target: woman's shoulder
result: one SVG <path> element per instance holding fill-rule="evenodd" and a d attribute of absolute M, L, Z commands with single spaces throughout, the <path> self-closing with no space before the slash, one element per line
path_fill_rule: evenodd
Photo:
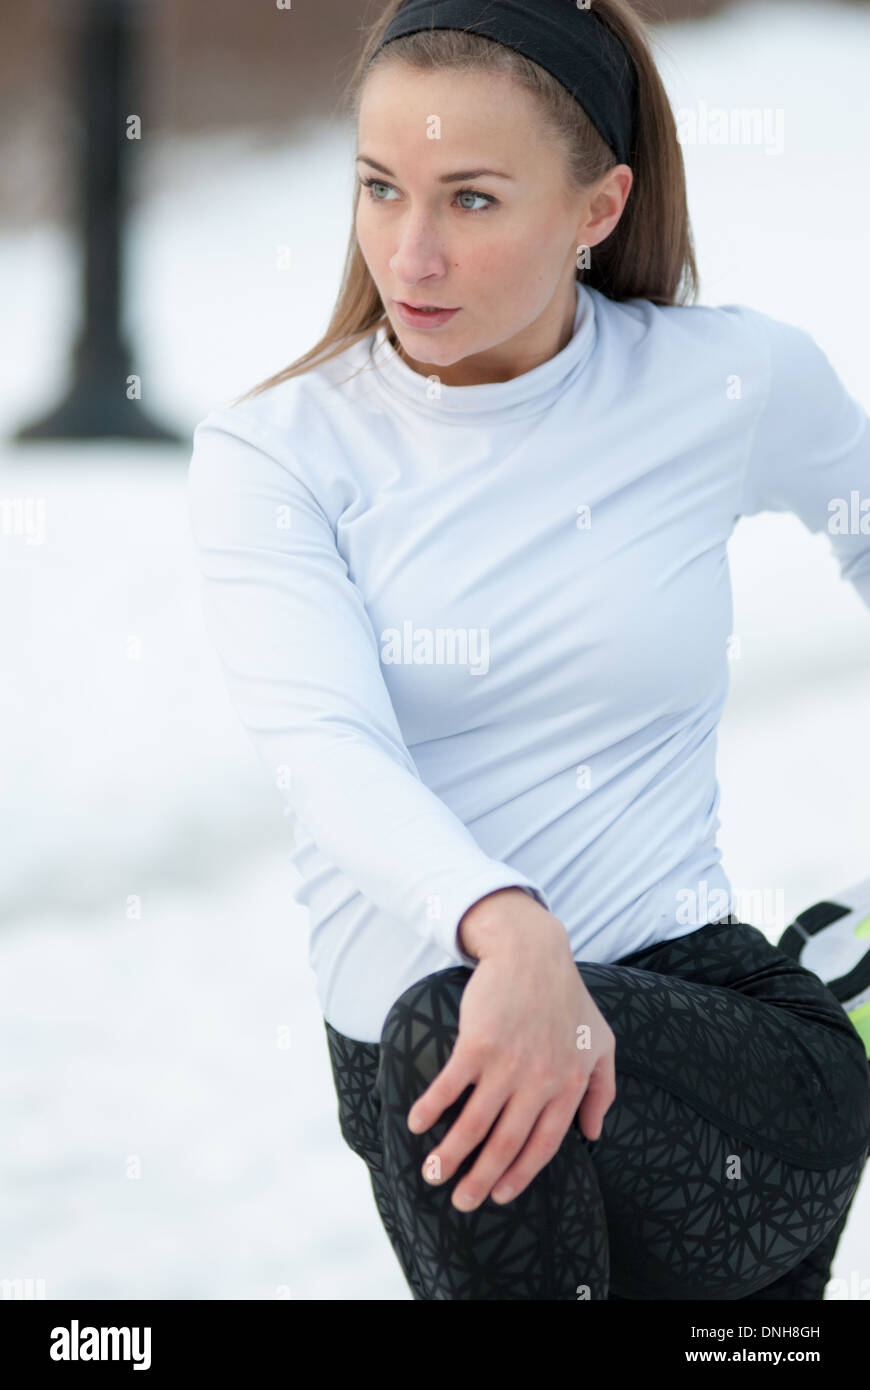
<path fill-rule="evenodd" d="M 707 341 L 711 346 L 718 341 L 727 342 L 741 341 L 756 344 L 765 354 L 778 349 L 783 352 L 798 351 L 812 338 L 809 331 L 797 323 L 765 312 L 742 301 L 719 304 L 661 304 L 647 298 L 635 298 L 618 301 L 607 298 L 599 291 L 591 291 L 596 298 L 597 317 L 627 331 L 654 332 L 661 336 L 695 338 Z"/>
<path fill-rule="evenodd" d="M 371 333 L 330 358 L 252 395 L 214 404 L 194 427 L 188 477 L 192 496 L 210 498 L 222 493 L 231 498 L 251 491 L 276 489 L 282 494 L 302 488 L 331 516 L 340 506 L 352 465 L 353 451 L 342 447 L 341 440 L 354 439 L 359 427 L 359 415 L 352 401 L 367 388 L 354 387 L 370 355 Z M 341 413 L 348 415 L 342 429 L 340 422 Z"/>
<path fill-rule="evenodd" d="M 653 332 L 662 336 L 683 334 L 695 336 L 724 337 L 734 333 L 757 332 L 768 316 L 742 302 L 731 302 L 719 305 L 695 303 L 662 304 L 647 297 L 636 297 L 617 300 L 604 295 L 601 291 L 588 286 L 595 303 L 596 316 L 599 321 L 625 333 L 638 335 Z"/>
<path fill-rule="evenodd" d="M 593 290 L 600 341 L 614 353 L 634 355 L 637 366 L 645 359 L 659 371 L 680 372 L 688 383 L 690 375 L 705 377 L 710 373 L 746 376 L 768 383 L 777 378 L 810 381 L 824 374 L 827 357 L 811 331 L 798 323 L 770 314 L 741 301 L 718 304 L 659 304 L 645 297 L 614 301 Z"/>
<path fill-rule="evenodd" d="M 340 402 L 352 399 L 356 393 L 354 385 L 358 371 L 363 374 L 370 357 L 372 332 L 331 357 L 272 385 L 257 393 L 214 404 L 196 426 L 196 431 L 210 426 L 218 427 L 244 438 L 267 439 L 280 443 L 307 436 L 327 419 Z"/>

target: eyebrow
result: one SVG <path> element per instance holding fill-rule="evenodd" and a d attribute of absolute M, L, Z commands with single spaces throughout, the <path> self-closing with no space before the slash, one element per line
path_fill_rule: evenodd
<path fill-rule="evenodd" d="M 513 176 L 497 171 L 485 169 L 458 171 L 440 175 L 439 182 L 443 184 L 477 178 L 488 175 L 505 179 L 513 179 Z M 356 161 L 362 161 L 368 164 L 391 177 L 396 177 L 391 170 L 368 156 L 361 154 L 356 156 Z"/>

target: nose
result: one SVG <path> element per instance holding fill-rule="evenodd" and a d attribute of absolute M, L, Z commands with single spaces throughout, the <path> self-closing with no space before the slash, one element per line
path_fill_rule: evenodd
<path fill-rule="evenodd" d="M 399 234 L 399 245 L 389 262 L 389 268 L 401 283 L 410 287 L 423 280 L 434 279 L 444 275 L 447 267 L 447 258 L 439 232 L 432 219 L 422 214 L 416 215 L 412 213 L 406 220 Z"/>

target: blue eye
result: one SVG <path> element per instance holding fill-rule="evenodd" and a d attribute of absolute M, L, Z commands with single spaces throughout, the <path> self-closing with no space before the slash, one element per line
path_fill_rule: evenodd
<path fill-rule="evenodd" d="M 463 208 L 462 210 L 471 213 L 478 213 L 487 211 L 490 205 L 495 205 L 498 201 L 493 195 L 489 195 L 469 187 L 464 187 L 457 190 L 456 197 L 468 196 L 484 200 L 486 206 L 475 208 Z M 391 200 L 378 197 L 374 191 L 378 187 L 390 189 L 394 186 L 371 177 L 360 180 L 362 184 L 368 191 L 368 197 L 370 201 L 383 203 Z"/>

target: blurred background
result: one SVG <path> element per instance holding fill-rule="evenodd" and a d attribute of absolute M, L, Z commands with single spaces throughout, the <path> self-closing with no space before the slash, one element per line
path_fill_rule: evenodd
<path fill-rule="evenodd" d="M 296 358 L 323 332 L 337 291 L 350 225 L 354 136 L 341 102 L 361 32 L 379 6 L 339 0 L 244 5 L 228 0 L 70 0 L 64 5 L 0 3 L 0 466 L 0 673 L 3 828 L 0 862 L 0 1132 L 0 1279 L 25 1280 L 43 1298 L 411 1299 L 376 1213 L 364 1164 L 343 1144 L 307 947 L 306 914 L 294 904 L 282 805 L 233 713 L 203 626 L 185 493 L 192 428 L 203 415 Z M 868 184 L 870 5 L 859 0 L 639 1 L 675 111 L 762 108 L 775 138 L 751 143 L 683 145 L 704 304 L 744 303 L 810 330 L 864 408 L 870 408 L 870 192 Z M 824 534 L 811 535 L 791 514 L 742 519 L 730 544 L 737 644 L 719 746 L 721 849 L 732 884 L 783 888 L 786 919 L 870 875 L 870 612 L 839 574 Z M 828 1297 L 870 1297 L 870 1185 L 865 1175 L 835 1263 Z M 774 941 L 781 925 L 749 916 Z"/>

